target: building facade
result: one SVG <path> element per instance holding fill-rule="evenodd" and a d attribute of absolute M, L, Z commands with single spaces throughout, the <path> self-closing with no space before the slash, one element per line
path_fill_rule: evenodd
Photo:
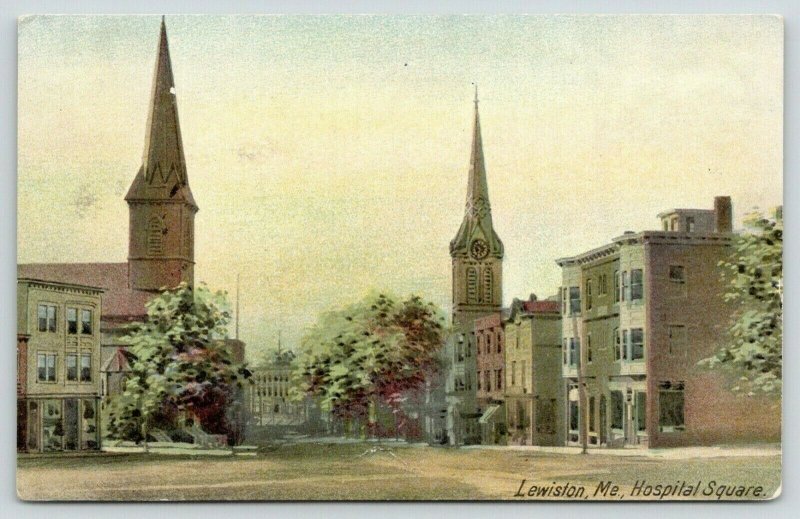
<path fill-rule="evenodd" d="M 447 414 L 447 442 L 452 445 L 475 443 L 480 442 L 480 429 L 478 422 L 481 415 L 476 398 L 477 383 L 473 378 L 476 371 L 474 333 L 474 320 L 500 311 L 502 299 L 502 273 L 503 245 L 493 227 L 482 141 L 476 90 L 473 135 L 465 212 L 461 225 L 449 248 L 452 262 L 452 322 L 453 332 L 446 344 L 449 368 L 445 387 Z"/>
<path fill-rule="evenodd" d="M 32 452 L 95 450 L 100 448 L 100 327 L 102 290 L 95 287 L 20 278 L 17 284 L 18 332 L 17 367 L 18 371 L 17 402 L 18 450 Z"/>
<path fill-rule="evenodd" d="M 533 295 L 529 301 L 515 300 L 504 323 L 505 333 L 505 407 L 508 432 L 508 444 L 554 446 L 563 444 L 562 422 L 563 395 L 560 370 L 561 349 L 560 345 L 561 325 L 558 301 L 537 301 Z"/>
<path fill-rule="evenodd" d="M 478 318 L 474 322 L 474 335 L 476 358 L 476 371 L 475 375 L 477 404 L 481 415 L 478 421 L 480 429 L 482 444 L 505 444 L 507 431 L 506 422 L 504 384 L 505 355 L 503 321 L 503 312 L 499 312 Z"/>
<path fill-rule="evenodd" d="M 730 393 L 730 382 L 723 374 L 698 367 L 698 362 L 713 355 L 723 340 L 734 309 L 723 297 L 725 289 L 717 264 L 729 254 L 732 235 L 732 205 L 729 197 L 716 197 L 713 210 L 677 209 L 660 214 L 662 231 L 627 232 L 603 246 L 572 257 L 556 260 L 562 269 L 561 307 L 562 317 L 562 372 L 567 405 L 564 412 L 566 443 L 593 446 L 639 446 L 661 447 L 778 439 L 780 435 L 780 405 L 761 398 L 741 399 Z"/>

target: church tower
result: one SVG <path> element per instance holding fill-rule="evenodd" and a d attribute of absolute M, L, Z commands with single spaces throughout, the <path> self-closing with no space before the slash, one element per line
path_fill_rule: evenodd
<path fill-rule="evenodd" d="M 504 253 L 503 245 L 493 228 L 483 152 L 478 107 L 477 87 L 476 86 L 474 126 L 465 213 L 464 218 L 456 236 L 450 243 L 450 253 L 452 260 L 452 285 L 453 325 L 457 328 L 471 328 L 474 319 L 487 314 L 500 311 L 502 303 L 502 261 Z"/>
<path fill-rule="evenodd" d="M 194 219 L 198 208 L 190 191 L 178 118 L 176 97 L 165 24 L 162 17 L 161 28 L 149 110 L 142 164 L 125 198 L 129 206 L 129 283 L 131 288 L 138 290 L 156 291 L 164 287 L 173 287 L 184 281 L 194 285 Z"/>

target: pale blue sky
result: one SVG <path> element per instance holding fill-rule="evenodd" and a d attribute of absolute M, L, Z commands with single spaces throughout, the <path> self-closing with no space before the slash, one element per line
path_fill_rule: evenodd
<path fill-rule="evenodd" d="M 732 195 L 737 220 L 749 206 L 776 206 L 782 199 L 782 21 L 773 17 L 476 16 L 424 17 L 255 17 L 167 16 L 167 24 L 190 181 L 200 209 L 196 223 L 197 279 L 232 292 L 237 271 L 242 277 L 242 337 L 256 350 L 274 341 L 280 327 L 291 345 L 322 309 L 357 298 L 373 287 L 420 293 L 447 308 L 450 298 L 450 260 L 446 249 L 463 215 L 471 129 L 472 82 L 480 84 L 484 146 L 495 226 L 506 247 L 504 299 L 555 293 L 561 276 L 553 259 L 598 246 L 624 231 L 657 227 L 656 213 L 671 207 L 711 207 L 713 195 Z M 19 261 L 124 261 L 127 253 L 127 208 L 122 198 L 139 166 L 160 17 L 149 16 L 26 18 L 19 28 Z"/>

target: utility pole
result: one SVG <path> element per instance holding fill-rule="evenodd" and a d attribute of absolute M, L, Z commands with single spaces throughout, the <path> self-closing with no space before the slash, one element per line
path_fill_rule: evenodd
<path fill-rule="evenodd" d="M 577 363 L 576 369 L 578 378 L 579 436 L 581 444 L 582 454 L 588 454 L 588 433 L 587 428 L 588 414 L 584 372 L 583 371 L 583 352 L 584 348 L 583 339 L 583 326 L 578 324 L 578 318 L 575 312 L 570 308 L 572 315 L 572 321 L 573 337 L 578 340 Z"/>

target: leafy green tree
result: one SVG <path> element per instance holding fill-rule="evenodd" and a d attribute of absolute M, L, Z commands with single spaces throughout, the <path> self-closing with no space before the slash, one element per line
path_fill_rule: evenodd
<path fill-rule="evenodd" d="M 231 435 L 234 431 L 227 417 L 228 408 L 232 405 L 236 391 L 250 375 L 246 367 L 233 365 L 230 352 L 221 338 L 225 336 L 230 315 L 224 293 L 220 292 L 212 293 L 204 284 L 194 289 L 183 283 L 174 289 L 165 291 L 146 305 L 147 317 L 143 323 L 133 323 L 123 341 L 126 345 L 131 368 L 123 393 L 110 401 L 107 410 L 109 433 L 113 436 L 138 441 L 145 440 L 151 428 L 178 428 L 180 419 L 188 415 L 196 417 L 204 430 L 211 433 Z"/>
<path fill-rule="evenodd" d="M 745 230 L 734 239 L 732 253 L 729 258 L 720 262 L 727 288 L 725 300 L 735 303 L 737 308 L 728 335 L 728 342 L 712 357 L 700 362 L 707 367 L 728 369 L 740 377 L 741 383 L 733 390 L 754 393 L 780 394 L 782 384 L 782 323 L 783 276 L 782 267 L 783 245 L 783 221 L 780 208 L 773 219 L 758 213 L 750 213 L 745 220 Z"/>
<path fill-rule="evenodd" d="M 364 300 L 343 309 L 326 313 L 301 341 L 301 350 L 297 359 L 294 380 L 299 393 L 317 397 L 323 409 L 330 411 L 335 416 L 346 419 L 365 419 L 377 403 L 390 406 L 397 415 L 404 394 L 423 389 L 427 378 L 440 370 L 439 352 L 444 344 L 444 315 L 434 304 L 413 295 L 402 302 L 384 294 L 370 294 Z"/>

